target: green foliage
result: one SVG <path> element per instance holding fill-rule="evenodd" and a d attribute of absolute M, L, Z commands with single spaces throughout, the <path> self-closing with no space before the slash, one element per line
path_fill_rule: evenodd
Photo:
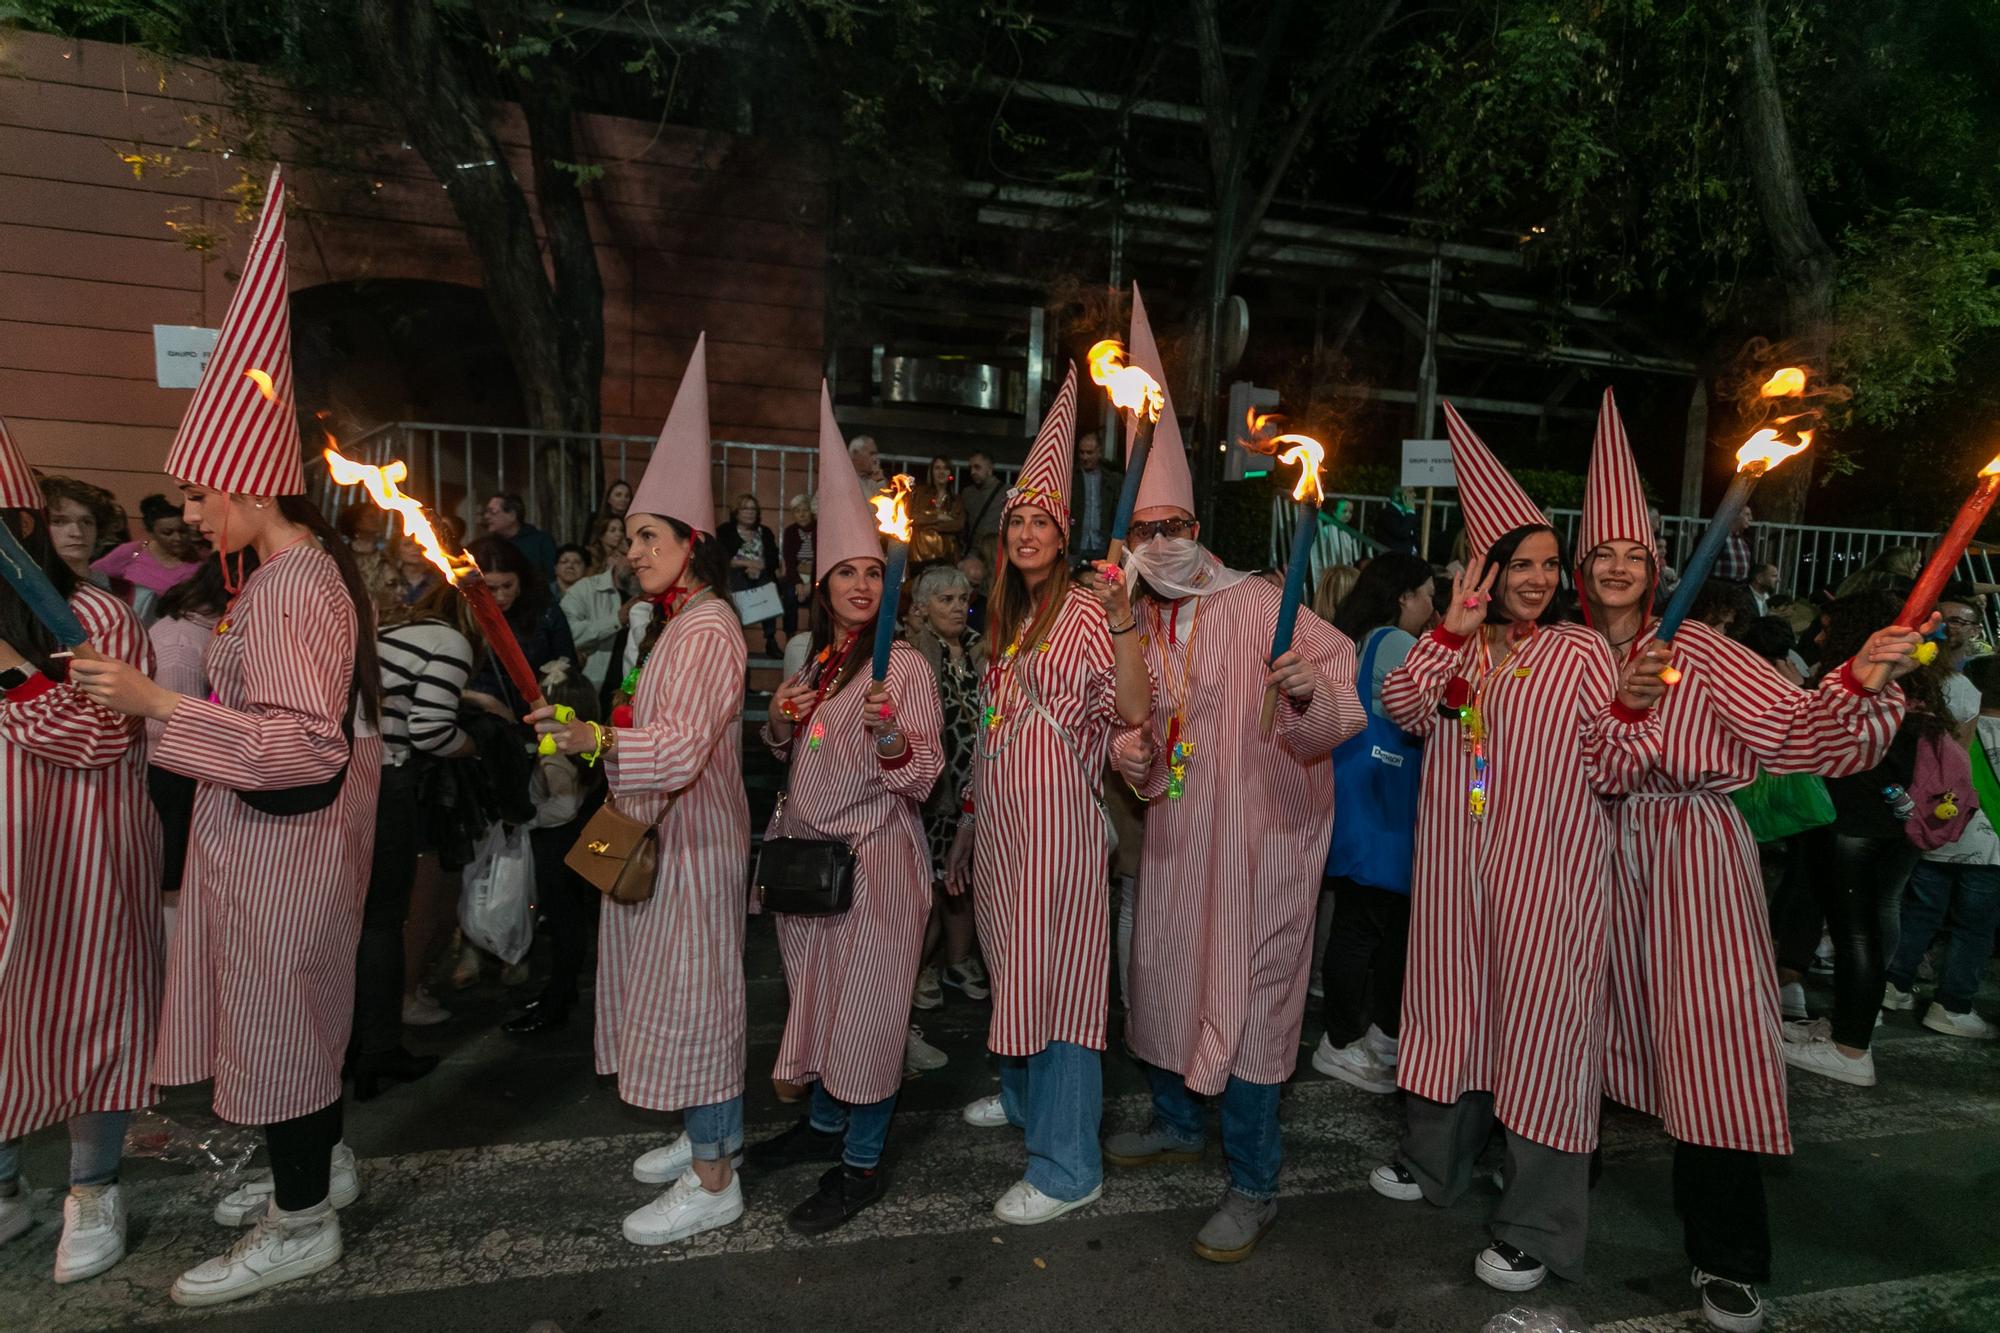
<path fill-rule="evenodd" d="M 2000 327 L 2000 225 L 1993 221 L 1905 208 L 1847 229 L 1840 238 L 1841 263 L 1837 310 L 1838 336 L 1832 349 L 1836 374 L 1854 388 L 1853 413 L 1871 424 L 1886 424 L 1922 408 L 1951 381 L 1964 343 L 1979 332 Z"/>

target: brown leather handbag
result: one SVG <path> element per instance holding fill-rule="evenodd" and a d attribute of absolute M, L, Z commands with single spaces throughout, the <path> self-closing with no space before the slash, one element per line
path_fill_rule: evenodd
<path fill-rule="evenodd" d="M 578 840 L 565 857 L 565 864 L 616 903 L 633 904 L 649 900 L 655 891 L 658 856 L 658 825 L 643 823 L 618 810 L 608 797 L 587 823 Z"/>

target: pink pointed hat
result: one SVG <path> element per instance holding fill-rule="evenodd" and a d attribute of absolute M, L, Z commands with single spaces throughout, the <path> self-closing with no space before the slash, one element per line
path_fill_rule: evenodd
<path fill-rule="evenodd" d="M 1523 490 L 1451 404 L 1448 400 L 1443 405 L 1472 564 L 1506 534 L 1525 525 L 1548 525 L 1548 518 Z"/>
<path fill-rule="evenodd" d="M 164 470 L 177 481 L 229 494 L 272 497 L 305 493 L 299 429 L 293 399 L 285 224 L 286 207 L 281 169 L 273 167 L 260 220 L 215 345 L 170 450 Z"/>
<path fill-rule="evenodd" d="M 1023 505 L 1032 504 L 1048 512 L 1065 530 L 1069 523 L 1069 495 L 1072 475 L 1074 438 L 1077 408 L 1077 374 L 1073 361 L 1060 389 L 1048 410 L 1014 486 L 1007 493 L 1002 516 Z"/>
<path fill-rule="evenodd" d="M 1580 562 L 1593 550 L 1607 541 L 1628 541 L 1643 545 L 1657 566 L 1658 555 L 1643 485 L 1612 390 L 1608 386 L 1603 395 L 1587 476 L 1575 556 Z"/>
<path fill-rule="evenodd" d="M 1133 287 L 1132 315 L 1128 348 L 1130 363 L 1143 369 L 1160 384 L 1165 401 L 1134 503 L 1135 511 L 1158 507 L 1173 507 L 1194 514 L 1194 500 L 1191 473 L 1163 366 L 1136 281 Z"/>
<path fill-rule="evenodd" d="M 718 530 L 712 478 L 712 455 L 704 333 L 699 336 L 654 449 L 629 504 L 629 512 L 655 514 L 681 522 L 697 532 L 713 535 Z"/>
<path fill-rule="evenodd" d="M 844 561 L 865 559 L 884 561 L 883 548 L 873 514 L 832 411 L 828 387 L 822 380 L 816 529 L 814 547 L 815 583 Z"/>
<path fill-rule="evenodd" d="M 4 419 L 0 419 L 0 509 L 43 509 L 44 497 L 34 473 L 11 438 Z"/>

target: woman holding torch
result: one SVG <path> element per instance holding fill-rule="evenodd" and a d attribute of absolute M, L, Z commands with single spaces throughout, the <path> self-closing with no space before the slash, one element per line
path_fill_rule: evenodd
<path fill-rule="evenodd" d="M 633 1166 L 637 1180 L 670 1188 L 625 1218 L 622 1233 L 634 1245 L 661 1245 L 735 1222 L 745 1207 L 734 1163 L 743 1145 L 745 868 L 750 820 L 741 770 L 740 725 L 747 654 L 742 626 L 728 597 L 730 551 L 716 540 L 704 343 L 699 340 L 660 437 L 626 514 L 630 567 L 656 609 L 625 691 L 632 702 L 614 709 L 612 725 L 559 721 L 547 706 L 527 716 L 563 753 L 605 763 L 611 802 L 626 815 L 657 825 L 659 852 L 655 893 L 643 902 L 602 904 L 596 998 L 596 1063 L 599 1073 L 616 1074 L 621 1098 L 646 1109 L 683 1112 L 685 1130 L 671 1145 L 643 1154 Z"/>
<path fill-rule="evenodd" d="M 148 1071 L 158 1020 L 163 941 L 158 881 L 161 832 L 146 792 L 144 733 L 135 719 L 102 707 L 67 684 L 62 644 L 10 582 L 0 582 L 0 905 L 0 1169 L 0 1245 L 28 1229 L 30 1202 L 20 1186 L 16 1140 L 42 1126 L 66 1120 L 71 1144 L 70 1174 L 53 1274 L 59 1284 L 90 1278 L 114 1266 L 125 1254 L 127 1211 L 117 1179 L 129 1112 L 155 1100 Z M 73 614 L 96 652 L 149 672 L 152 654 L 138 621 L 119 599 L 79 579 L 53 551 L 40 488 L 0 422 L 0 518 L 38 569 Z"/>
<path fill-rule="evenodd" d="M 1114 730 L 1142 725 L 1149 719 L 1151 686 L 1123 582 L 1107 576 L 1092 594 L 1072 586 L 1065 554 L 1077 388 L 1073 366 L 1044 421 L 1005 507 L 990 620 L 994 653 L 983 684 L 983 734 L 946 878 L 952 892 L 974 891 L 979 934 L 991 969 L 993 1008 L 988 1047 L 1001 1058 L 1001 1093 L 966 1107 L 964 1117 L 976 1126 L 1026 1129 L 1027 1172 L 994 1205 L 999 1220 L 1022 1225 L 1044 1222 L 1096 1200 L 1101 1195 L 1102 1161 L 1098 1143 L 1108 987 L 1108 821 L 1099 794 Z"/>
<path fill-rule="evenodd" d="M 382 742 L 375 731 L 378 683 L 372 601 L 349 548 L 306 497 L 298 428 L 291 398 L 282 195 L 275 172 L 263 215 L 217 343 L 166 462 L 185 497 L 185 519 L 211 541 L 232 574 L 234 598 L 207 651 L 211 701 L 174 694 L 125 663 L 78 660 L 71 669 L 81 689 L 109 708 L 163 722 L 150 762 L 198 780 L 179 917 L 169 961 L 155 1081 L 175 1085 L 213 1078 L 215 1111 L 226 1121 L 264 1126 L 273 1174 L 231 1192 L 215 1209 L 219 1223 L 252 1227 L 229 1251 L 182 1274 L 172 1299 L 188 1307 L 220 1304 L 325 1269 L 341 1257 L 338 1209 L 358 1196 L 352 1157 L 341 1145 L 341 1069 L 350 1031 L 356 950 L 371 859 Z"/>
<path fill-rule="evenodd" d="M 1851 668 L 1837 668 L 1811 693 L 1785 683 L 1747 648 L 1697 621 L 1685 623 L 1670 647 L 1654 647 L 1652 607 L 1659 563 L 1639 476 L 1611 391 L 1602 400 L 1579 533 L 1579 582 L 1588 619 L 1626 665 L 1618 694 L 1586 728 L 1583 743 L 1604 792 L 1625 797 L 1616 808 L 1610 903 L 1610 994 L 1605 1091 L 1613 1100 L 1660 1117 L 1674 1142 L 1674 1195 L 1705 1316 L 1715 1328 L 1751 1333 L 1764 1323 L 1755 1285 L 1769 1279 L 1770 1241 L 1758 1155 L 1791 1152 L 1778 996 L 1755 842 L 1728 793 L 1752 782 L 1758 771 L 1842 775 L 1868 769 L 1887 750 L 1904 709 L 1900 690 L 1868 691 Z M 1913 666 L 1917 634 L 1885 629 L 1864 646 L 1856 660 L 1892 662 L 1898 675 Z M 1670 656 L 1682 677 L 1671 689 L 1658 679 Z"/>
<path fill-rule="evenodd" d="M 750 1165 L 770 1170 L 805 1161 L 834 1162 L 812 1194 L 789 1214 L 793 1228 L 810 1235 L 833 1229 L 884 1195 L 888 1183 L 879 1163 L 904 1070 L 907 1001 L 918 967 L 931 900 L 929 863 L 918 811 L 943 766 L 938 692 L 922 655 L 905 643 L 892 647 L 885 679 L 873 680 L 867 657 L 884 599 L 882 546 L 823 389 L 818 506 L 819 572 L 810 616 L 813 653 L 806 670 L 775 691 L 763 739 L 789 767 L 785 796 L 765 835 L 842 841 L 855 852 L 852 906 L 835 916 L 779 916 L 777 929 L 791 1001 L 773 1078 L 812 1087 L 809 1113 L 788 1131 L 747 1151 Z"/>
<path fill-rule="evenodd" d="M 1381 688 L 1391 720 L 1425 740 L 1398 1069 L 1408 1120 L 1399 1161 L 1375 1168 L 1369 1183 L 1386 1197 L 1450 1206 L 1469 1188 L 1475 1160 L 1496 1120 L 1506 1131 L 1505 1186 L 1490 1222 L 1493 1241 L 1475 1260 L 1475 1276 L 1502 1291 L 1530 1290 L 1548 1273 L 1576 1274 L 1585 1252 L 1590 1154 L 1596 1146 L 1602 1077 L 1607 821 L 1589 779 L 1580 736 L 1612 693 L 1616 668 L 1600 637 L 1560 619 L 1561 563 L 1556 537 L 1542 514 L 1448 403 L 1446 414 L 1470 542 L 1469 567 L 1457 576 L 1442 625 L 1417 643 Z"/>

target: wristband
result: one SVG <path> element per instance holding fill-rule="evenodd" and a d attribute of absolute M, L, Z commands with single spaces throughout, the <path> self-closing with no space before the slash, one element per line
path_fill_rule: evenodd
<path fill-rule="evenodd" d="M 1109 627 L 1109 633 L 1114 636 L 1124 635 L 1132 632 L 1136 627 L 1136 619 L 1129 621 L 1123 628 L 1115 627 Z"/>

